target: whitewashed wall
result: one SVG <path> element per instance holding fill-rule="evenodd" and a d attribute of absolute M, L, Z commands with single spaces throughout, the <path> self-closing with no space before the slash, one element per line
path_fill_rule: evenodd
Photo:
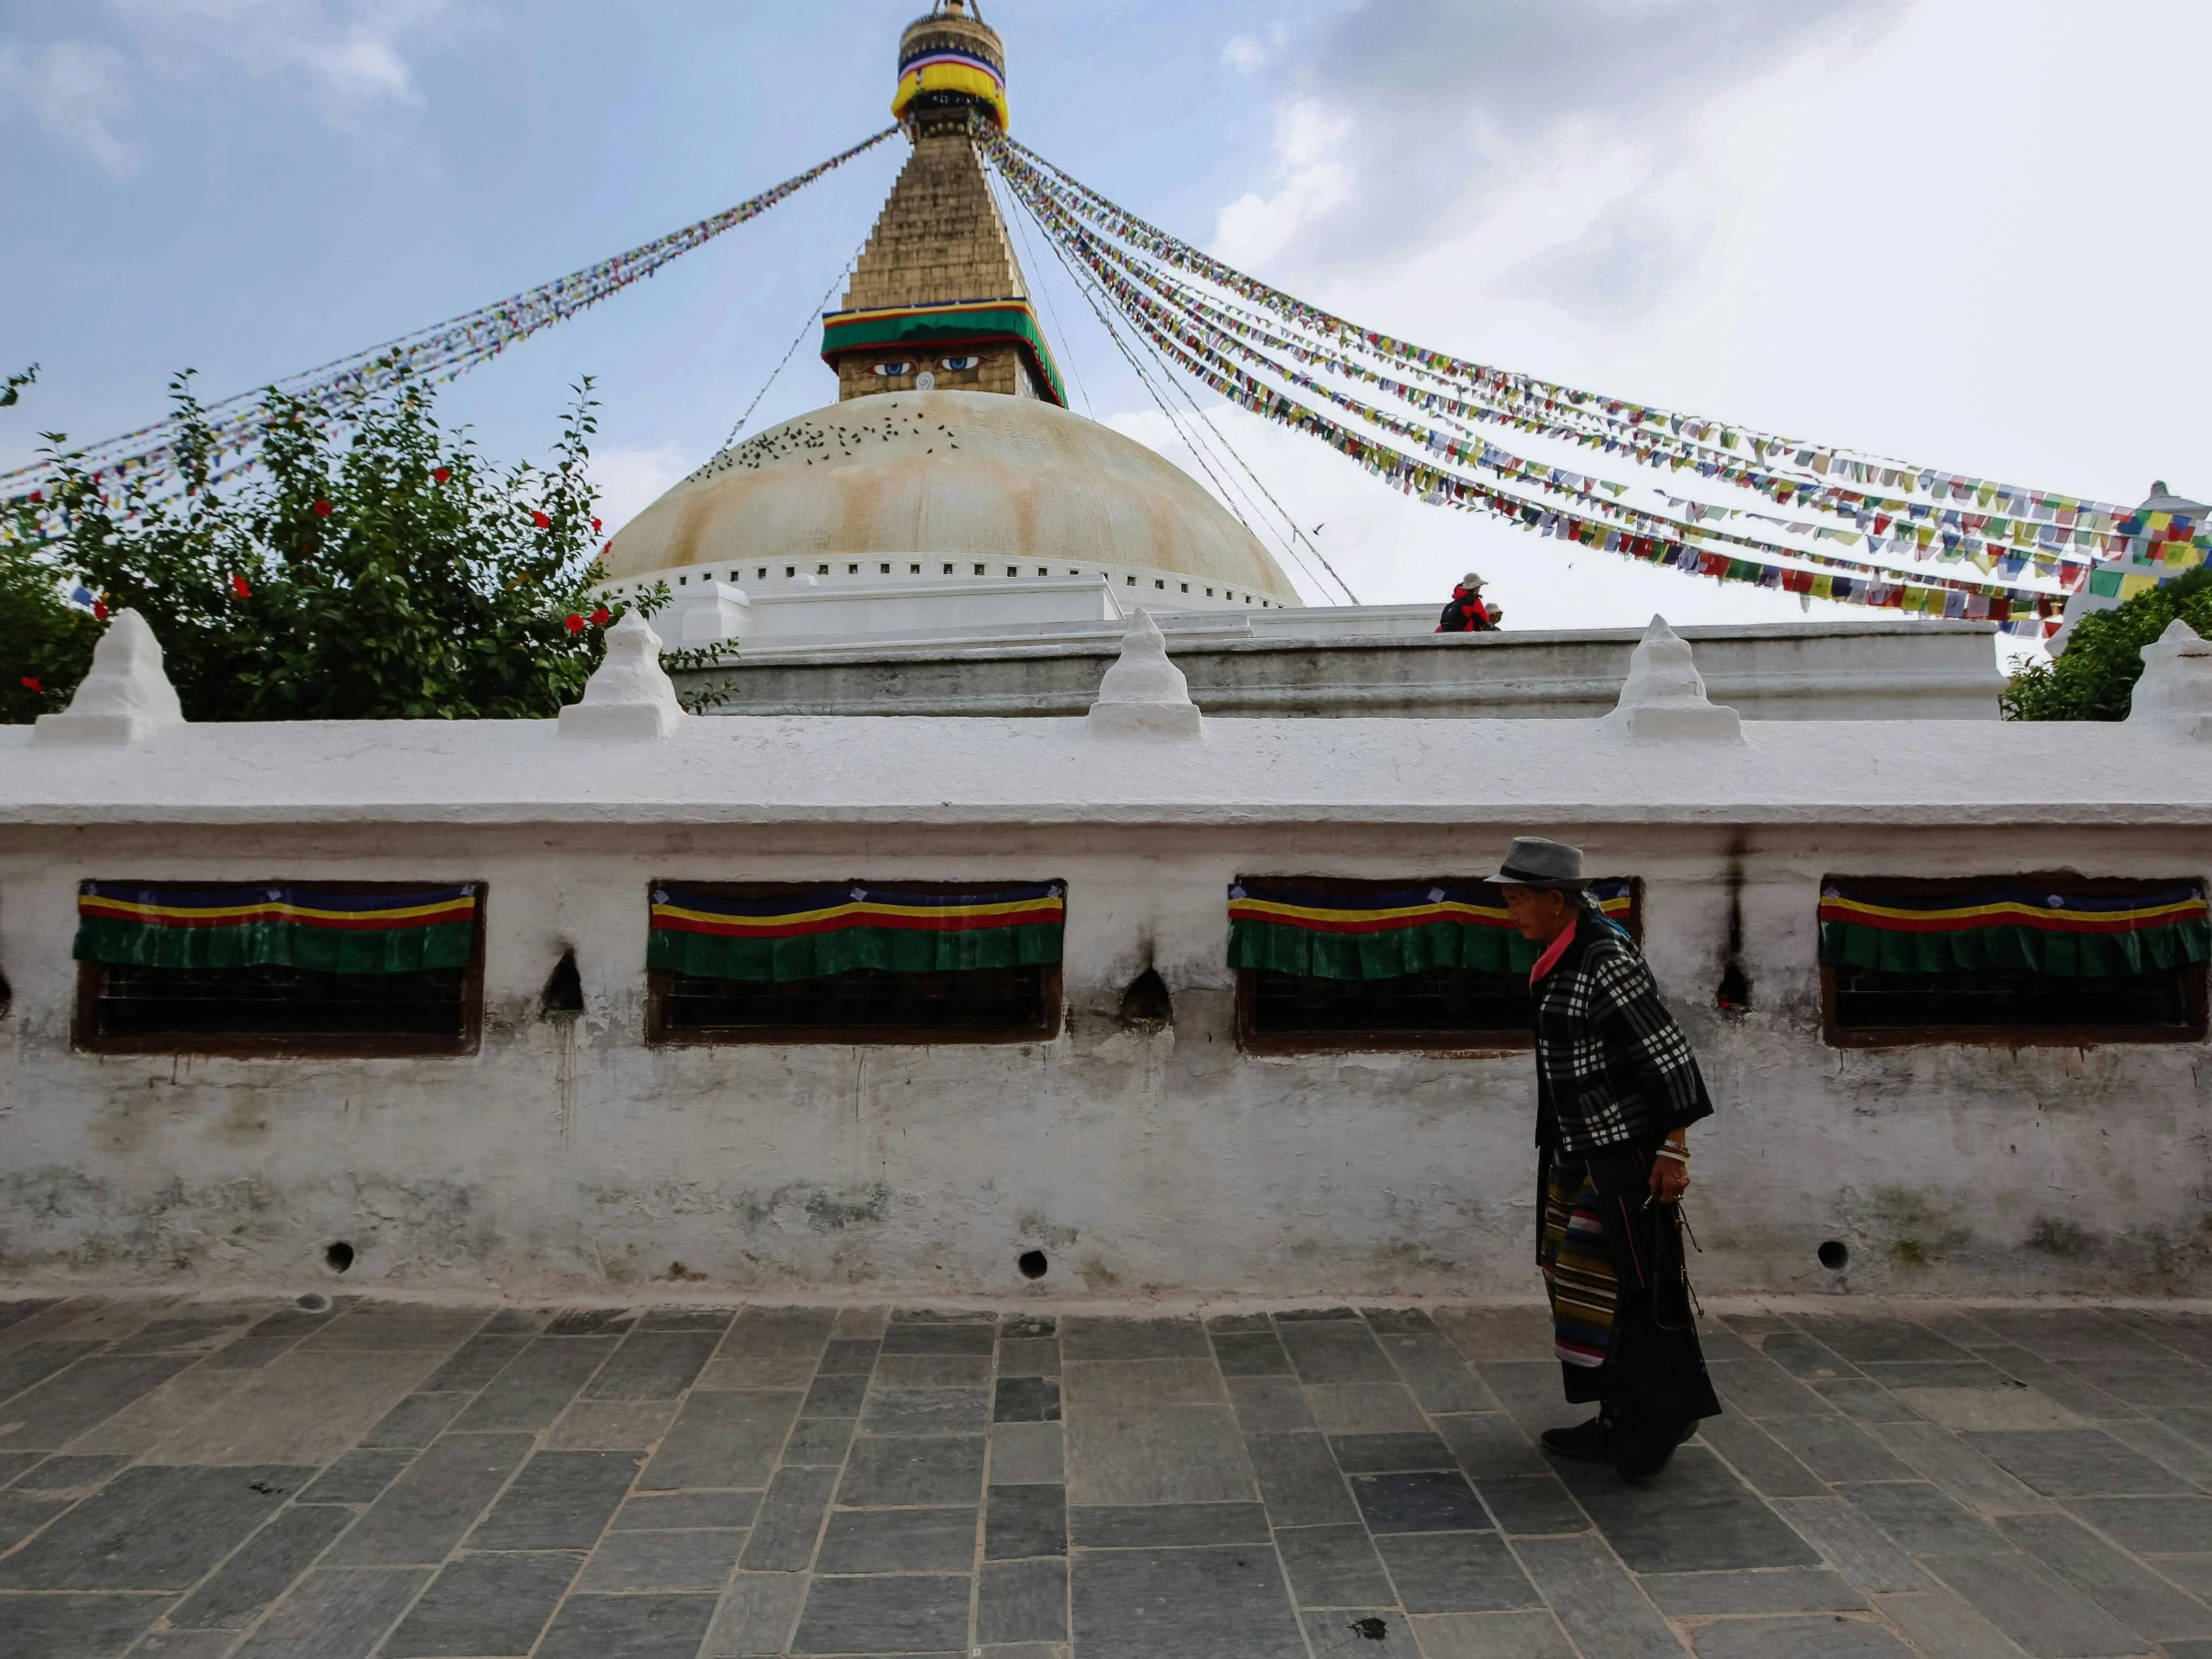
<path fill-rule="evenodd" d="M 327 1241 L 355 1246 L 354 1281 L 528 1294 L 650 1288 L 1018 1294 L 1017 1254 L 1048 1253 L 1041 1293 L 1524 1294 L 1533 1290 L 1530 1058 L 1247 1057 L 1234 1040 L 1223 889 L 1236 873 L 1479 874 L 1516 830 L 1581 841 L 1597 869 L 1641 876 L 1648 955 L 1707 1068 L 1720 1115 L 1694 1132 L 1696 1278 L 1708 1290 L 1831 1288 L 1815 1248 L 1848 1243 L 1852 1289 L 1904 1293 L 2199 1290 L 2212 1248 L 2212 1083 L 2202 1045 L 1837 1052 L 1819 1038 L 1814 910 L 1823 873 L 1982 874 L 2050 867 L 2155 878 L 2206 874 L 2209 768 L 2193 746 L 2107 727 L 2064 750 L 2007 727 L 1968 750 L 1918 747 L 1928 725 L 1766 729 L 1832 746 L 1814 802 L 1782 803 L 1782 739 L 1714 760 L 1600 739 L 1580 721 L 1495 749 L 1495 723 L 1423 722 L 1435 745 L 1392 750 L 1381 723 L 1213 722 L 1197 760 L 1086 750 L 1079 722 L 710 722 L 637 762 L 525 728 L 282 728 L 194 730 L 148 760 L 0 748 L 0 965 L 14 991 L 0 1034 L 0 1278 L 44 1284 L 291 1284 L 317 1276 Z M 75 885 L 82 878 L 486 880 L 485 1040 L 464 1060 L 246 1061 L 92 1057 L 69 1049 Z M 647 885 L 655 878 L 1065 878 L 1068 1027 L 1052 1042 L 994 1047 L 647 1049 L 641 1040 Z M 1715 1012 L 1732 869 L 1739 871 L 1754 1012 L 1726 1023 Z M 1114 1015 L 1123 987 L 1150 961 L 1174 991 L 1175 1026 L 1155 1037 L 1122 1030 Z M 566 946 L 576 947 L 589 1011 L 576 1028 L 536 1018 L 539 988 Z M 998 750 L 985 769 L 1028 808 L 979 800 L 961 757 Z M 1334 782 L 1298 776 L 1298 745 L 1327 738 L 1343 760 Z M 668 799 L 672 755 L 691 797 Z M 1266 755 L 1238 734 L 1269 727 Z"/>

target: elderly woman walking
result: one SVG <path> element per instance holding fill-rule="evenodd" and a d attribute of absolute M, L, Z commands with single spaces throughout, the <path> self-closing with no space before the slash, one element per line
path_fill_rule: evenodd
<path fill-rule="evenodd" d="M 1538 1259 L 1548 1290 L 1567 1400 L 1599 1403 L 1599 1415 L 1575 1427 L 1546 1430 L 1541 1443 L 1558 1455 L 1613 1463 L 1625 1478 L 1641 1481 L 1657 1473 L 1701 1418 L 1719 1413 L 1692 1319 L 1677 1204 L 1688 1184 L 1687 1127 L 1713 1111 L 1695 1059 L 1630 938 L 1589 901 L 1580 849 L 1537 837 L 1519 837 L 1496 874 L 1513 926 L 1543 947 L 1531 973 L 1538 1093 L 1539 1211 Z"/>

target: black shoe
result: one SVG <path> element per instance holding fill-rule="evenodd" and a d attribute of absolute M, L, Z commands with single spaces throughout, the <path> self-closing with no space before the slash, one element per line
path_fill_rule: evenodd
<path fill-rule="evenodd" d="M 1655 1451 L 1646 1449 L 1633 1456 L 1624 1453 L 1617 1458 L 1616 1467 L 1622 1478 L 1633 1484 L 1643 1484 L 1656 1477 L 1670 1461 L 1675 1450 L 1695 1435 L 1699 1424 L 1694 1419 L 1682 1428 L 1672 1442 L 1663 1444 Z"/>
<path fill-rule="evenodd" d="M 1616 1458 L 1616 1438 L 1613 1425 L 1601 1415 L 1574 1426 L 1548 1429 L 1541 1433 L 1540 1442 L 1545 1449 L 1558 1455 L 1587 1461 L 1610 1462 Z"/>

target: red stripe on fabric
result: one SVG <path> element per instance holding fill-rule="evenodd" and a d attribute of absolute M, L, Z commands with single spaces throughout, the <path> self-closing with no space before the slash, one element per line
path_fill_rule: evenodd
<path fill-rule="evenodd" d="M 1242 910 L 1232 903 L 1229 913 L 1231 919 L 1283 926 L 1302 931 L 1353 934 L 1410 929 L 1414 927 L 1439 924 L 1475 925 L 1502 928 L 1510 926 L 1509 920 L 1447 913 L 1429 913 L 1406 917 L 1369 919 L 1360 921 L 1321 921 L 1305 917 L 1289 917 L 1274 913 Z"/>
<path fill-rule="evenodd" d="M 869 927 L 916 931 L 978 931 L 1064 920 L 1064 908 L 1055 904 L 1028 911 L 1017 911 L 986 918 L 903 915 L 889 912 L 870 912 L 803 923 L 711 923 L 688 918 L 655 916 L 651 926 L 653 931 L 674 931 L 721 936 L 765 938 L 803 936 Z"/>
<path fill-rule="evenodd" d="M 1907 933 L 1959 932 L 2006 926 L 2020 927 L 2038 931 L 2106 934 L 2153 930 L 2200 918 L 2190 913 L 2172 913 L 2141 918 L 2100 921 L 2074 916 L 2015 915 L 1915 921 L 1886 916 L 1877 918 L 1846 909 L 1832 912 L 1824 905 L 1819 918 L 1824 921 L 1848 923 L 1879 931 Z"/>

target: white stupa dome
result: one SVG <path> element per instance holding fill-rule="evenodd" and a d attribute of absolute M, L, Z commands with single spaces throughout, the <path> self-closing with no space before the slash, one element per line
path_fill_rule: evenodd
<path fill-rule="evenodd" d="M 1036 398 L 957 390 L 891 392 L 849 399 L 794 418 L 723 451 L 641 513 L 615 536 L 604 562 L 608 582 L 620 585 L 699 569 L 746 581 L 862 563 L 871 576 L 887 561 L 903 576 L 918 562 L 932 576 L 949 563 L 964 577 L 978 564 L 1094 575 L 1203 605 L 1196 582 L 1212 597 L 1257 595 L 1276 605 L 1299 606 L 1297 590 L 1258 540 L 1208 492 L 1157 453 L 1114 430 Z"/>

